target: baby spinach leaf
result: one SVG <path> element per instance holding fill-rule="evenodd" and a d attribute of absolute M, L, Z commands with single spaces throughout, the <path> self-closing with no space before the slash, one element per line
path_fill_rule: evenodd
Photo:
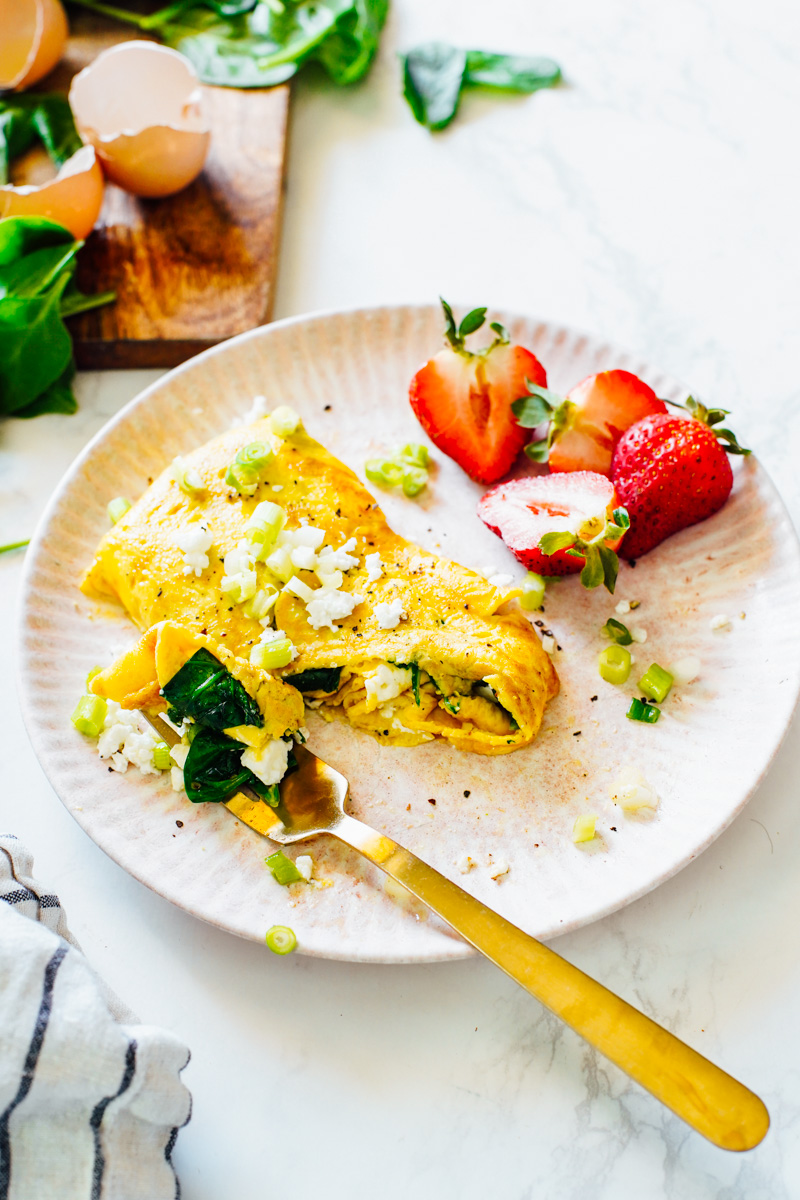
<path fill-rule="evenodd" d="M 70 415 L 77 411 L 77 403 L 72 388 L 72 384 L 75 374 L 75 362 L 71 359 L 60 377 L 52 382 L 37 398 L 22 408 L 16 411 L 15 416 L 26 419 L 49 413 Z"/>
<path fill-rule="evenodd" d="M 560 67 L 551 59 L 544 57 L 529 57 L 490 53 L 482 51 L 467 51 L 464 85 L 481 86 L 521 93 L 530 93 L 539 89 L 554 86 L 562 79 Z"/>
<path fill-rule="evenodd" d="M 330 694 L 338 690 L 342 667 L 334 667 L 332 668 L 320 668 L 310 669 L 296 674 L 283 677 L 284 681 L 294 687 L 301 692 L 320 691 Z"/>
<path fill-rule="evenodd" d="M 59 93 L 29 93 L 0 99 L 0 185 L 8 182 L 10 164 L 14 157 L 28 149 L 37 139 L 41 141 L 56 166 L 60 166 L 82 147 L 82 143 L 76 129 L 71 109 L 66 96 Z"/>
<path fill-rule="evenodd" d="M 388 0 L 356 0 L 336 17 L 335 30 L 320 45 L 314 56 L 337 84 L 346 85 L 356 82 L 366 73 L 379 45 L 380 34 L 388 12 Z"/>
<path fill-rule="evenodd" d="M 218 731 L 241 725 L 263 726 L 264 719 L 256 703 L 237 679 L 205 648 L 200 648 L 163 687 L 163 695 L 173 710 L 182 716 L 190 715 L 197 723 Z"/>
<path fill-rule="evenodd" d="M 420 670 L 419 665 L 415 662 L 409 663 L 395 663 L 398 668 L 411 670 L 412 679 L 412 689 L 414 696 L 416 705 L 420 707 Z"/>
<path fill-rule="evenodd" d="M 443 129 L 451 122 L 457 112 L 466 68 L 466 53 L 461 49 L 439 42 L 430 42 L 412 49 L 404 58 L 404 95 L 417 121 L 434 131 Z"/>
<path fill-rule="evenodd" d="M 60 299 L 69 277 L 63 274 L 45 294 L 25 298 L 7 297 L 0 301 L 0 413 L 13 414 L 27 408 L 44 395 L 53 384 L 63 376 L 72 360 L 72 342 L 60 316 Z"/>
<path fill-rule="evenodd" d="M 215 729 L 203 728 L 198 731 L 191 744 L 183 769 L 186 794 L 194 802 L 224 802 L 243 786 L 250 786 L 269 803 L 274 790 L 261 782 L 248 768 L 241 766 L 241 755 L 247 747 Z"/>

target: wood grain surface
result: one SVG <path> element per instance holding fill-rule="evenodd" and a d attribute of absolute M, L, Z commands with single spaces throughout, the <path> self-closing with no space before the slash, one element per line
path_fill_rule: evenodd
<path fill-rule="evenodd" d="M 79 368 L 172 367 L 211 345 L 270 320 L 279 244 L 289 89 L 284 85 L 262 91 L 204 87 L 204 104 L 212 129 L 211 149 L 202 175 L 184 191 L 162 200 L 139 200 L 108 183 L 100 220 L 79 257 L 78 281 L 85 292 L 116 290 L 117 302 L 72 319 L 70 323 Z M 71 78 L 107 46 L 142 35 L 87 13 L 74 19 L 65 59 L 39 89 L 67 89 Z"/>

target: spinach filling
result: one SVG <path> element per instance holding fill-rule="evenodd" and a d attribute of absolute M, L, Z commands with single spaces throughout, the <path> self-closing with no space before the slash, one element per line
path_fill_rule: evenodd
<path fill-rule="evenodd" d="M 263 727 L 264 719 L 256 703 L 244 688 L 208 650 L 201 647 L 163 687 L 163 694 L 170 707 L 170 719 L 178 723 L 186 716 L 191 716 L 197 723 L 218 731 L 242 725 Z"/>
<path fill-rule="evenodd" d="M 314 668 L 292 675 L 283 676 L 284 681 L 302 692 L 320 691 L 330 695 L 338 690 L 342 668 L 337 666 L 329 668 Z"/>

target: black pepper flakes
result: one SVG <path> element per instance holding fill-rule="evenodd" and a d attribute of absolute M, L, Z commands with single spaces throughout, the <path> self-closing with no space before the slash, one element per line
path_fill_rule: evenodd
<path fill-rule="evenodd" d="M 463 794 L 465 798 L 469 797 L 471 793 L 470 790 L 464 790 Z"/>
<path fill-rule="evenodd" d="M 572 736 L 576 737 L 581 736 L 582 731 L 574 731 Z"/>
<path fill-rule="evenodd" d="M 591 702 L 594 702 L 598 700 L 598 696 L 596 695 L 592 695 L 594 696 L 590 697 Z"/>
<path fill-rule="evenodd" d="M 184 822 L 180 820 L 176 820 L 176 825 L 179 829 L 184 827 Z"/>
<path fill-rule="evenodd" d="M 328 404 L 324 406 L 324 411 L 331 411 L 332 407 L 332 405 Z"/>
<path fill-rule="evenodd" d="M 434 798 L 429 798 L 428 801 L 429 804 L 435 806 L 436 804 L 436 799 Z"/>

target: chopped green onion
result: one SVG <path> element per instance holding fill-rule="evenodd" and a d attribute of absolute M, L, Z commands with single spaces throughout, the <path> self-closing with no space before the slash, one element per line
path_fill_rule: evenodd
<path fill-rule="evenodd" d="M 153 749 L 153 764 L 157 770 L 163 771 L 171 768 L 173 764 L 170 755 L 170 748 L 166 742 L 162 741 L 156 744 Z"/>
<path fill-rule="evenodd" d="M 626 715 L 629 719 L 645 723 L 654 724 L 657 722 L 660 716 L 660 711 L 657 707 L 653 706 L 638 698 L 633 698 L 629 709 Z"/>
<path fill-rule="evenodd" d="M 223 595 L 230 600 L 232 604 L 242 604 L 250 600 L 256 595 L 257 583 L 255 572 L 247 572 L 231 576 L 224 576 L 220 583 L 220 587 Z"/>
<path fill-rule="evenodd" d="M 257 667 L 266 670 L 287 666 L 292 660 L 294 656 L 294 647 L 290 640 L 286 637 L 266 643 L 258 643 L 252 647 L 250 654 L 250 662 Z"/>
<path fill-rule="evenodd" d="M 183 459 L 178 457 L 173 462 L 171 470 L 173 479 L 179 488 L 186 494 L 193 498 L 203 493 L 206 489 L 202 478 L 196 469 L 187 465 Z"/>
<path fill-rule="evenodd" d="M 519 599 L 520 605 L 527 610 L 535 610 L 540 607 L 544 599 L 546 583 L 545 579 L 536 573 L 528 572 L 520 584 L 522 595 Z"/>
<path fill-rule="evenodd" d="M 633 638 L 627 627 L 622 623 L 614 618 L 610 618 L 601 629 L 601 633 L 608 638 L 620 645 L 625 646 L 632 644 Z"/>
<path fill-rule="evenodd" d="M 86 684 L 88 690 L 92 681 L 98 674 L 102 673 L 103 668 L 99 666 L 94 666 L 88 673 L 86 679 Z"/>
<path fill-rule="evenodd" d="M 0 554 L 12 551 L 26 547 L 30 544 L 30 539 L 0 545 Z"/>
<path fill-rule="evenodd" d="M 266 617 L 275 603 L 279 594 L 278 589 L 269 584 L 262 588 L 257 590 L 251 599 L 245 602 L 243 609 L 244 614 L 250 619 L 260 621 Z"/>
<path fill-rule="evenodd" d="M 273 952 L 280 955 L 285 955 L 290 953 L 296 949 L 297 945 L 297 939 L 295 934 L 289 927 L 283 926 L 273 926 L 267 931 L 266 938 L 266 945 Z"/>
<path fill-rule="evenodd" d="M 280 793 L 278 784 L 274 784 L 269 786 L 266 792 L 260 798 L 272 808 L 277 808 L 280 802 Z"/>
<path fill-rule="evenodd" d="M 596 830 L 596 822 L 597 818 L 596 814 L 585 814 L 577 817 L 573 827 L 572 839 L 574 843 L 580 843 L 590 841 L 594 839 Z"/>
<path fill-rule="evenodd" d="M 258 482 L 258 474 L 234 462 L 228 467 L 224 479 L 225 483 L 241 494 L 252 495 L 256 490 Z"/>
<path fill-rule="evenodd" d="M 423 444 L 411 443 L 403 447 L 398 453 L 397 458 L 415 467 L 427 470 L 430 464 L 430 458 L 427 447 Z"/>
<path fill-rule="evenodd" d="M 279 580 L 285 584 L 290 580 L 295 573 L 295 569 L 291 559 L 291 551 L 287 546 L 279 547 L 266 558 L 265 563 L 267 567 Z"/>
<path fill-rule="evenodd" d="M 388 487 L 402 485 L 405 472 L 405 468 L 389 459 L 373 459 L 367 461 L 365 465 L 365 474 L 370 481 Z"/>
<path fill-rule="evenodd" d="M 598 667 L 601 677 L 606 681 L 615 685 L 625 684 L 629 676 L 631 667 L 631 654 L 626 648 L 616 645 L 612 645 L 603 650 L 598 657 Z"/>
<path fill-rule="evenodd" d="M 403 471 L 402 480 L 402 488 L 403 492 L 407 497 L 412 498 L 419 494 L 427 486 L 428 478 L 428 474 L 426 470 L 418 467 L 409 467 Z"/>
<path fill-rule="evenodd" d="M 295 865 L 282 851 L 278 851 L 265 859 L 266 864 L 272 873 L 277 883 L 284 886 L 298 882 L 305 882 L 304 878 Z"/>
<path fill-rule="evenodd" d="M 235 458 L 235 463 L 249 471 L 262 471 L 274 457 L 273 449 L 264 442 L 253 442 L 240 449 Z"/>
<path fill-rule="evenodd" d="M 674 676 L 654 662 L 639 680 L 638 686 L 644 695 L 650 699 L 660 703 L 665 700 L 674 682 Z"/>
<path fill-rule="evenodd" d="M 123 497 L 117 497 L 108 504 L 107 509 L 108 517 L 112 524 L 116 524 L 125 514 L 131 507 L 130 501 Z"/>
<path fill-rule="evenodd" d="M 295 410 L 288 406 L 282 405 L 274 409 L 269 418 L 270 426 L 273 432 L 279 437 L 284 438 L 295 432 L 301 424 L 301 419 Z"/>
<path fill-rule="evenodd" d="M 100 697 L 92 695 L 84 695 L 78 703 L 71 717 L 72 724 L 79 732 L 92 737 L 98 737 L 102 730 L 107 712 L 107 705 L 105 700 Z"/>

